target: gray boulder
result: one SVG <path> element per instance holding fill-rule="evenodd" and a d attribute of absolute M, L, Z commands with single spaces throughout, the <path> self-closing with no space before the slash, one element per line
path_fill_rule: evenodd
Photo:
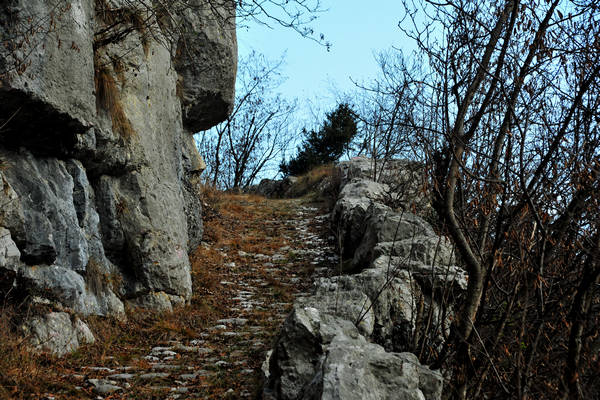
<path fill-rule="evenodd" d="M 387 255 L 400 258 L 406 261 L 416 261 L 430 265 L 452 265 L 456 263 L 454 250 L 450 242 L 447 238 L 435 235 L 416 235 L 406 239 L 397 240 L 393 242 L 383 242 L 377 243 L 373 250 L 372 256 L 376 258 L 382 255 Z"/>
<path fill-rule="evenodd" d="M 417 282 L 419 286 L 430 294 L 437 294 L 441 292 L 451 292 L 457 297 L 467 289 L 468 283 L 468 275 L 465 270 L 457 266 L 440 264 L 434 265 L 426 264 L 420 261 L 414 261 L 401 257 L 396 257 L 385 255 L 381 255 L 372 263 L 370 268 L 352 277 L 359 277 L 369 273 L 378 276 L 388 276 L 393 274 L 395 276 L 406 273 Z M 408 276 L 405 276 L 401 279 L 406 280 Z"/>
<path fill-rule="evenodd" d="M 368 216 L 365 222 L 365 233 L 359 246 L 355 251 L 352 263 L 354 270 L 360 270 L 366 268 L 374 258 L 374 250 L 377 244 L 385 242 L 390 242 L 394 243 L 404 240 L 411 240 L 417 237 L 424 236 L 437 237 L 430 225 L 424 220 L 414 214 L 407 212 L 394 212 L 387 208 L 382 208 L 374 203 L 367 212 Z"/>
<path fill-rule="evenodd" d="M 173 312 L 173 306 L 180 306 L 185 304 L 186 300 L 184 297 L 171 295 L 164 292 L 152 292 L 139 296 L 129 302 L 132 306 L 155 310 L 158 312 Z"/>
<path fill-rule="evenodd" d="M 258 185 L 251 186 L 248 190 L 248 192 L 269 198 L 283 198 L 287 196 L 288 192 L 292 187 L 295 182 L 297 182 L 298 178 L 290 176 L 280 180 L 268 179 L 266 178 L 261 180 Z"/>
<path fill-rule="evenodd" d="M 419 399 L 436 400 L 440 399 L 443 380 L 440 374 L 420 365 L 416 357 L 409 353 L 388 353 L 380 346 L 366 341 L 353 324 L 346 320 L 321 313 L 315 308 L 295 306 L 285 323 L 269 361 L 269 374 L 264 393 L 265 399 Z"/>
<path fill-rule="evenodd" d="M 310 394 L 301 398 L 310 399 L 333 400 L 337 399 L 358 400 L 435 400 L 440 399 L 443 385 L 443 378 L 440 374 L 420 365 L 416 355 L 409 353 L 388 353 L 381 346 L 367 342 L 362 337 L 350 338 L 340 334 L 336 336 L 328 346 L 326 355 Z"/>
<path fill-rule="evenodd" d="M 380 257 L 372 263 L 371 267 L 357 274 L 349 275 L 343 275 L 331 278 L 322 278 L 315 283 L 317 296 L 313 297 L 313 307 L 321 307 L 320 304 L 338 304 L 338 310 L 345 310 L 345 313 L 339 312 L 335 314 L 354 322 L 359 321 L 355 314 L 364 315 L 360 322 L 364 324 L 373 322 L 372 328 L 368 331 L 362 330 L 363 335 L 382 345 L 387 349 L 402 350 L 409 348 L 416 323 L 416 309 L 421 293 L 420 286 L 410 275 L 408 271 L 398 268 L 396 264 L 388 263 L 389 258 Z M 347 296 L 346 293 L 362 293 L 370 301 L 352 306 L 358 296 Z M 324 295 L 329 295 L 330 299 L 323 299 Z"/>
<path fill-rule="evenodd" d="M 371 159 L 364 157 L 356 157 L 338 164 L 341 171 L 342 186 L 346 185 L 352 181 L 358 179 L 366 181 L 374 181 L 387 185 L 385 203 L 396 209 L 411 210 L 415 209 L 420 215 L 430 212 L 430 200 L 424 189 L 426 185 L 426 177 L 424 165 L 413 161 L 397 159 L 379 160 L 375 162 Z"/>
<path fill-rule="evenodd" d="M 390 190 L 389 185 L 364 179 L 354 178 L 343 186 L 339 194 L 339 199 L 349 198 L 364 199 L 368 199 L 373 201 L 377 201 L 381 203 L 385 202 L 386 197 L 390 195 Z"/>
<path fill-rule="evenodd" d="M 373 172 L 374 168 L 373 160 L 366 157 L 355 157 L 347 161 L 341 162 L 338 164 L 341 171 L 341 179 L 342 177 L 341 185 L 344 186 L 352 180 L 355 179 L 360 179 L 364 180 L 375 181 L 375 177 Z"/>
<path fill-rule="evenodd" d="M 408 349 L 414 332 L 416 320 L 416 310 L 421 291 L 419 286 L 406 271 L 390 269 L 385 260 L 376 260 L 373 264 L 376 268 L 369 268 L 349 278 L 353 278 L 354 284 L 362 289 L 372 302 L 375 321 L 373 340 L 383 346 L 388 350 L 403 350 Z"/>
<path fill-rule="evenodd" d="M 183 168 L 182 187 L 184 199 L 184 212 L 187 221 L 188 241 L 188 252 L 193 253 L 198 247 L 202 241 L 203 231 L 201 191 L 201 175 L 206 168 L 206 164 L 196 148 L 194 139 L 192 135 L 187 135 L 183 137 Z"/>
<path fill-rule="evenodd" d="M 342 333 L 349 337 L 359 338 L 359 333 L 355 326 L 349 321 L 326 314 L 322 314 L 315 308 L 295 305 L 292 311 L 284 323 L 273 352 L 269 360 L 269 376 L 264 389 L 265 398 L 280 399 L 297 399 L 310 385 L 319 368 L 325 352 L 325 347 L 337 334 Z"/>
<path fill-rule="evenodd" d="M 331 226 L 334 231 L 339 237 L 339 241 L 342 246 L 342 258 L 346 260 L 352 258 L 356 249 L 359 245 L 365 232 L 365 220 L 367 216 L 367 211 L 372 203 L 369 199 L 359 198 L 347 197 L 345 198 L 340 198 L 336 203 L 331 216 Z"/>
<path fill-rule="evenodd" d="M 354 252 L 359 245 L 365 232 L 366 228 L 365 222 L 370 213 L 392 211 L 381 203 L 385 197 L 388 190 L 387 185 L 381 184 L 375 182 L 362 179 L 355 179 L 342 187 L 334 207 L 331 216 L 331 223 L 332 229 L 339 235 L 342 246 L 342 255 L 344 259 L 352 258 Z"/>
<path fill-rule="evenodd" d="M 468 284 L 468 275 L 465 270 L 454 265 L 430 265 L 419 262 L 409 262 L 406 268 L 410 271 L 412 275 L 420 284 L 420 285 L 430 293 L 435 294 L 448 292 L 452 292 L 456 298 L 466 291 Z"/>
<path fill-rule="evenodd" d="M 321 314 L 327 314 L 342 318 L 351 322 L 357 327 L 360 333 L 366 337 L 370 337 L 374 331 L 375 318 L 371 301 L 367 295 L 357 286 L 345 285 L 345 281 L 340 277 L 334 277 L 332 278 L 321 278 L 315 284 L 315 292 L 310 296 L 305 298 L 301 298 L 297 301 L 300 306 L 313 307 L 317 309 Z"/>
<path fill-rule="evenodd" d="M 21 328 L 30 343 L 36 350 L 41 351 L 45 350 L 61 356 L 76 350 L 80 344 L 87 343 L 93 343 L 95 339 L 88 326 L 82 321 L 78 319 L 73 323 L 68 314 L 63 312 L 52 312 L 40 317 L 35 317 L 26 322 Z"/>
<path fill-rule="evenodd" d="M 407 210 L 416 205 L 427 207 L 427 199 L 419 191 L 423 187 L 417 176 L 422 166 L 400 161 L 386 161 L 390 170 L 375 171 L 369 159 L 354 159 L 340 164 L 343 186 L 331 215 L 332 228 L 337 232 L 344 260 L 340 276 L 317 279 L 311 294 L 298 299 L 282 330 L 269 360 L 269 368 L 264 393 L 266 399 L 441 399 L 443 382 L 441 374 L 421 365 L 414 354 L 397 352 L 413 349 L 422 337 L 439 350 L 448 335 L 453 308 L 447 299 L 458 300 L 466 284 L 465 272 L 455 265 L 454 250 L 446 238 L 438 236 L 425 220 Z M 368 180 L 375 175 L 380 176 L 382 184 Z"/>
<path fill-rule="evenodd" d="M 73 311 L 82 315 L 111 315 L 119 317 L 124 316 L 124 307 L 122 302 L 113 291 L 109 282 L 100 281 L 96 283 L 95 279 L 99 279 L 98 272 L 87 279 L 75 271 L 54 265 L 53 266 L 21 267 L 17 276 L 17 283 L 28 292 L 33 295 L 42 297 L 57 302 L 57 305 L 68 307 Z"/>
<path fill-rule="evenodd" d="M 6 229 L 0 226 L 0 269 L 5 269 L 14 271 L 18 270 L 18 267 L 20 263 L 20 258 L 21 254 L 17 246 L 12 239 L 10 232 Z"/>
<path fill-rule="evenodd" d="M 390 187 L 399 186 L 400 182 L 409 181 L 414 185 L 418 185 L 422 182 L 424 169 L 423 165 L 413 161 L 402 159 L 395 159 L 375 160 L 362 156 L 338 163 L 340 170 L 341 168 L 342 185 L 345 185 L 354 179 L 374 181 L 390 185 Z M 422 178 L 416 179 L 418 175 Z"/>

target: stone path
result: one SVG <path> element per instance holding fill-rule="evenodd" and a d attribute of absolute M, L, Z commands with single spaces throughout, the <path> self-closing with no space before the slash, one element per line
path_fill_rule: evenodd
<path fill-rule="evenodd" d="M 264 247 L 265 251 L 245 251 L 238 248 L 243 246 L 225 245 L 216 249 L 208 244 L 204 245 L 206 251 L 218 251 L 224 263 L 218 272 L 218 281 L 212 289 L 199 288 L 202 297 L 219 296 L 228 304 L 219 313 L 218 318 L 206 327 L 193 332 L 189 339 L 173 341 L 160 341 L 144 349 L 130 349 L 143 356 L 131 359 L 126 365 L 115 362 L 113 366 L 84 365 L 66 378 L 73 386 L 75 392 L 89 398 L 171 398 L 255 398 L 259 395 L 262 377 L 261 366 L 272 343 L 295 298 L 308 290 L 315 276 L 324 276 L 337 261 L 327 234 L 328 219 L 326 215 L 319 216 L 316 208 L 305 205 L 299 200 L 267 201 L 263 207 L 287 207 L 287 220 L 271 219 L 258 220 L 244 227 L 246 236 L 255 236 L 254 249 Z M 265 243 L 260 243 L 256 232 L 263 232 Z M 282 245 L 275 249 L 269 249 L 273 243 Z"/>

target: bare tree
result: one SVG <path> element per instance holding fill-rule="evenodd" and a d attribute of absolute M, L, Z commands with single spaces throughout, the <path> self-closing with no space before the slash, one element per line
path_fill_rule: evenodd
<path fill-rule="evenodd" d="M 360 125 L 360 133 L 357 138 L 358 154 L 367 154 L 373 162 L 373 174 L 372 179 L 377 180 L 386 166 L 387 161 L 395 157 L 408 158 L 414 158 L 421 148 L 417 139 L 424 136 L 414 133 L 421 128 L 414 120 L 418 115 L 414 107 L 418 107 L 422 89 L 417 83 L 413 81 L 413 76 L 418 74 L 413 66 L 411 72 L 405 61 L 402 52 L 393 52 L 389 51 L 380 53 L 376 58 L 380 68 L 379 77 L 367 84 L 355 83 L 357 89 L 353 96 L 353 101 L 357 106 L 357 114 Z"/>
<path fill-rule="evenodd" d="M 435 207 L 441 220 L 440 227 L 453 241 L 469 274 L 468 292 L 454 319 L 451 338 L 440 353 L 432 350 L 427 359 L 452 371 L 451 398 L 499 397 L 554 398 L 559 391 L 563 398 L 591 398 L 598 396 L 597 355 L 600 310 L 598 242 L 600 227 L 600 112 L 600 57 L 599 4 L 594 1 L 532 1 L 508 0 L 495 4 L 469 0 L 453 0 L 441 3 L 427 0 L 404 3 L 406 14 L 400 25 L 404 33 L 414 39 L 419 48 L 421 69 L 395 69 L 405 88 L 419 94 L 411 110 L 413 116 L 402 121 L 413 128 L 423 151 L 419 154 L 431 167 Z M 399 91 L 392 96 L 399 101 L 406 92 Z M 378 95 L 387 91 L 378 86 Z"/>
<path fill-rule="evenodd" d="M 233 111 L 227 120 L 208 131 L 200 133 L 197 142 L 208 167 L 207 176 L 213 185 L 229 189 L 243 188 L 249 185 L 267 168 L 274 169 L 279 157 L 286 148 L 289 140 L 288 128 L 295 103 L 287 102 L 275 91 L 282 81 L 279 71 L 283 59 L 272 65 L 260 54 L 253 52 L 245 59 L 241 60 L 238 72 L 238 93 Z"/>

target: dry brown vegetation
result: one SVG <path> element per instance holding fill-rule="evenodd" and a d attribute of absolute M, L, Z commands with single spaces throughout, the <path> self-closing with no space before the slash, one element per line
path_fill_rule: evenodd
<path fill-rule="evenodd" d="M 120 135 L 125 139 L 130 139 L 135 135 L 135 131 L 126 115 L 121 102 L 119 89 L 111 71 L 107 66 L 97 65 L 95 69 L 95 76 L 96 102 L 98 111 L 102 111 L 107 112 L 111 119 L 112 123 L 112 128 L 114 132 Z M 122 71 L 116 71 L 118 76 L 122 76 Z"/>
<path fill-rule="evenodd" d="M 290 198 L 303 198 L 303 200 L 319 205 L 324 212 L 331 210 L 335 204 L 340 190 L 341 176 L 341 171 L 332 164 L 327 164 L 313 168 L 308 172 L 295 178 L 290 187 L 285 191 L 284 196 Z"/>
<path fill-rule="evenodd" d="M 300 197 L 309 194 L 316 195 L 315 188 L 323 183 L 325 179 L 330 179 L 333 181 L 337 181 L 337 188 L 339 188 L 339 170 L 332 164 L 328 164 L 313 168 L 313 169 L 305 174 L 298 177 L 297 180 L 290 189 L 290 197 Z"/>
<path fill-rule="evenodd" d="M 0 359 L 0 398 L 4 399 L 13 398 L 19 398 L 19 393 L 26 392 L 34 394 L 33 398 L 40 395 L 39 391 L 41 386 L 49 387 L 54 384 L 55 379 L 44 379 L 50 375 L 51 366 L 58 361 L 53 357 L 45 354 L 34 354 L 30 352 L 24 344 L 25 339 L 16 333 L 16 328 L 13 322 L 15 317 L 14 307 L 10 306 L 4 306 L 1 311 L 0 318 L 0 351 L 3 355 Z"/>

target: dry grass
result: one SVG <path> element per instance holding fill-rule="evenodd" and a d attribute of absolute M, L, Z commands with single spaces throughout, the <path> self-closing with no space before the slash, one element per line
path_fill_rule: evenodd
<path fill-rule="evenodd" d="M 110 61 L 112 61 L 112 65 L 114 73 L 115 73 L 118 80 L 122 87 L 124 85 L 126 80 L 125 77 L 125 66 L 123 62 L 120 58 L 114 58 Z"/>
<path fill-rule="evenodd" d="M 184 100 L 185 91 L 183 77 L 179 75 L 178 76 L 176 83 L 176 95 L 179 100 L 182 101 Z"/>
<path fill-rule="evenodd" d="M 88 291 L 95 294 L 99 294 L 103 292 L 107 286 L 108 280 L 108 275 L 103 272 L 101 264 L 97 262 L 94 258 L 90 258 L 87 264 L 85 272 L 85 277 L 86 287 Z"/>
<path fill-rule="evenodd" d="M 202 329 L 209 322 L 213 322 L 219 315 L 218 304 L 205 304 L 192 300 L 192 304 L 174 312 L 161 314 L 141 309 L 128 309 L 128 319 L 121 321 L 113 318 L 89 317 L 85 319 L 97 338 L 96 343 L 81 346 L 77 351 L 62 358 L 58 358 L 50 354 L 32 352 L 27 345 L 27 338 L 20 334 L 17 327 L 19 318 L 13 308 L 5 307 L 0 314 L 0 350 L 4 356 L 0 360 L 0 399 L 15 399 L 19 398 L 36 399 L 43 398 L 45 393 L 61 393 L 55 398 L 68 399 L 95 398 L 88 387 L 76 391 L 73 375 L 81 374 L 81 366 L 121 367 L 126 365 L 141 369 L 147 369 L 151 366 L 141 357 L 147 354 L 148 349 L 160 343 L 166 343 L 170 340 L 183 340 L 197 337 L 197 329 Z"/>
<path fill-rule="evenodd" d="M 235 249 L 250 253 L 256 253 L 271 254 L 284 245 L 284 241 L 281 237 L 269 236 L 269 229 L 261 230 L 256 230 L 249 228 L 261 221 L 282 219 L 289 209 L 285 201 L 281 200 L 267 200 L 261 196 L 249 194 L 240 194 L 216 192 L 211 187 L 205 187 L 203 191 L 205 227 L 204 238 L 217 248 Z M 210 223 L 218 219 L 224 223 Z M 271 207 L 264 207 L 268 201 Z"/>
<path fill-rule="evenodd" d="M 0 399 L 27 398 L 39 398 L 47 391 L 61 391 L 72 392 L 56 371 L 63 368 L 64 361 L 48 354 L 32 353 L 26 345 L 26 339 L 18 333 L 18 314 L 13 306 L 4 306 L 0 312 L 0 351 L 2 355 L 0 359 Z"/>
<path fill-rule="evenodd" d="M 301 177 L 303 179 L 307 179 L 313 182 L 317 182 L 321 181 L 325 177 L 332 176 L 337 168 L 332 164 L 325 164 L 327 165 L 322 165 L 314 168 L 306 174 Z"/>
<path fill-rule="evenodd" d="M 298 177 L 288 192 L 289 197 L 306 197 L 310 200 L 322 204 L 323 208 L 328 209 L 332 208 L 339 194 L 341 177 L 339 169 L 332 164 L 328 164 L 316 167 L 307 173 Z"/>
<path fill-rule="evenodd" d="M 96 66 L 95 71 L 95 76 L 96 102 L 98 111 L 102 110 L 108 113 L 111 118 L 113 131 L 119 134 L 125 139 L 130 139 L 136 134 L 123 108 L 120 98 L 120 92 L 110 69 L 106 66 Z"/>
<path fill-rule="evenodd" d="M 131 25 L 139 34 L 145 56 L 148 57 L 150 46 L 150 36 L 149 21 L 145 19 L 140 13 L 133 11 L 129 10 L 124 16 L 125 21 Z"/>

